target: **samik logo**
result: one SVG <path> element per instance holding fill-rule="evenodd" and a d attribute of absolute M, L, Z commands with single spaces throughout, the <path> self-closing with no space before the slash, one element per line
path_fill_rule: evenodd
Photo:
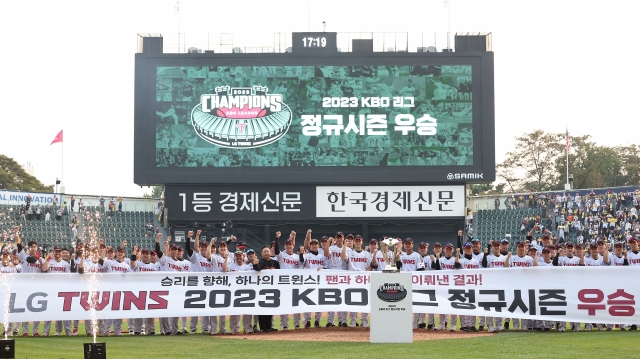
<path fill-rule="evenodd" d="M 256 148 L 278 141 L 288 130 L 292 121 L 292 110 L 284 103 L 281 94 L 268 94 L 268 87 L 254 86 L 250 88 L 232 88 L 228 86 L 215 87 L 215 94 L 202 94 L 200 103 L 193 108 L 191 115 L 192 125 L 200 137 L 206 141 L 221 147 L 232 148 Z"/>
<path fill-rule="evenodd" d="M 403 300 L 407 295 L 407 291 L 404 286 L 398 283 L 385 283 L 379 287 L 376 293 L 379 298 L 383 301 L 388 302 L 398 302 Z"/>
<path fill-rule="evenodd" d="M 446 176 L 448 180 L 461 179 L 483 179 L 483 173 L 450 173 Z"/>

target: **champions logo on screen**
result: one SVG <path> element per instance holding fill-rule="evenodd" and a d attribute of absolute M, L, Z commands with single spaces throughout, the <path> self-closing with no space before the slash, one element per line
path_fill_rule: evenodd
<path fill-rule="evenodd" d="M 268 87 L 254 86 L 250 88 L 234 88 L 227 86 L 215 87 L 215 94 L 202 94 L 200 103 L 193 108 L 191 115 L 192 125 L 201 138 L 215 145 L 228 148 L 254 148 L 264 146 L 280 139 L 288 130 L 292 121 L 292 110 L 284 103 L 281 94 L 268 94 Z"/>
<path fill-rule="evenodd" d="M 398 302 L 403 300 L 407 295 L 407 291 L 404 286 L 398 283 L 385 283 L 378 288 L 377 293 L 378 298 L 386 302 Z"/>

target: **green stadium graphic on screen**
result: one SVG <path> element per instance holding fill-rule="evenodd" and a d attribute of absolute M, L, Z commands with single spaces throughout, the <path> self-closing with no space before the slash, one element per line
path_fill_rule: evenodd
<path fill-rule="evenodd" d="M 345 166 L 473 166 L 472 81 L 471 66 L 461 65 L 444 66 L 227 66 L 205 67 L 156 67 L 156 167 L 250 167 Z"/>

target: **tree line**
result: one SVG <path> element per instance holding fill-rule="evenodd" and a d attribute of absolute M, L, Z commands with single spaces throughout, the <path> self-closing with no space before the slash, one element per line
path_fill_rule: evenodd
<path fill-rule="evenodd" d="M 551 133 L 538 129 L 515 138 L 517 143 L 512 151 L 507 152 L 507 158 L 496 166 L 497 181 L 489 184 L 471 184 L 471 195 L 552 191 L 563 190 L 567 179 L 566 144 L 564 133 Z M 573 175 L 573 189 L 580 189 L 625 186 L 640 185 L 640 146 L 635 145 L 609 147 L 596 144 L 589 135 L 570 137 L 569 174 Z"/>

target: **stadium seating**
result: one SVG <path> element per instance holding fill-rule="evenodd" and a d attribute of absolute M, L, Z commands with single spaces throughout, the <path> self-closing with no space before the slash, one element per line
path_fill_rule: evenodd
<path fill-rule="evenodd" d="M 512 244 L 520 240 L 524 240 L 527 233 L 521 233 L 520 226 L 523 218 L 540 215 L 543 213 L 540 208 L 526 208 L 524 209 L 516 209 L 508 210 L 504 209 L 492 210 L 479 210 L 475 215 L 473 221 L 473 236 L 479 238 L 484 248 L 490 240 L 499 240 L 505 237 L 506 234 L 511 234 L 511 242 Z"/>

